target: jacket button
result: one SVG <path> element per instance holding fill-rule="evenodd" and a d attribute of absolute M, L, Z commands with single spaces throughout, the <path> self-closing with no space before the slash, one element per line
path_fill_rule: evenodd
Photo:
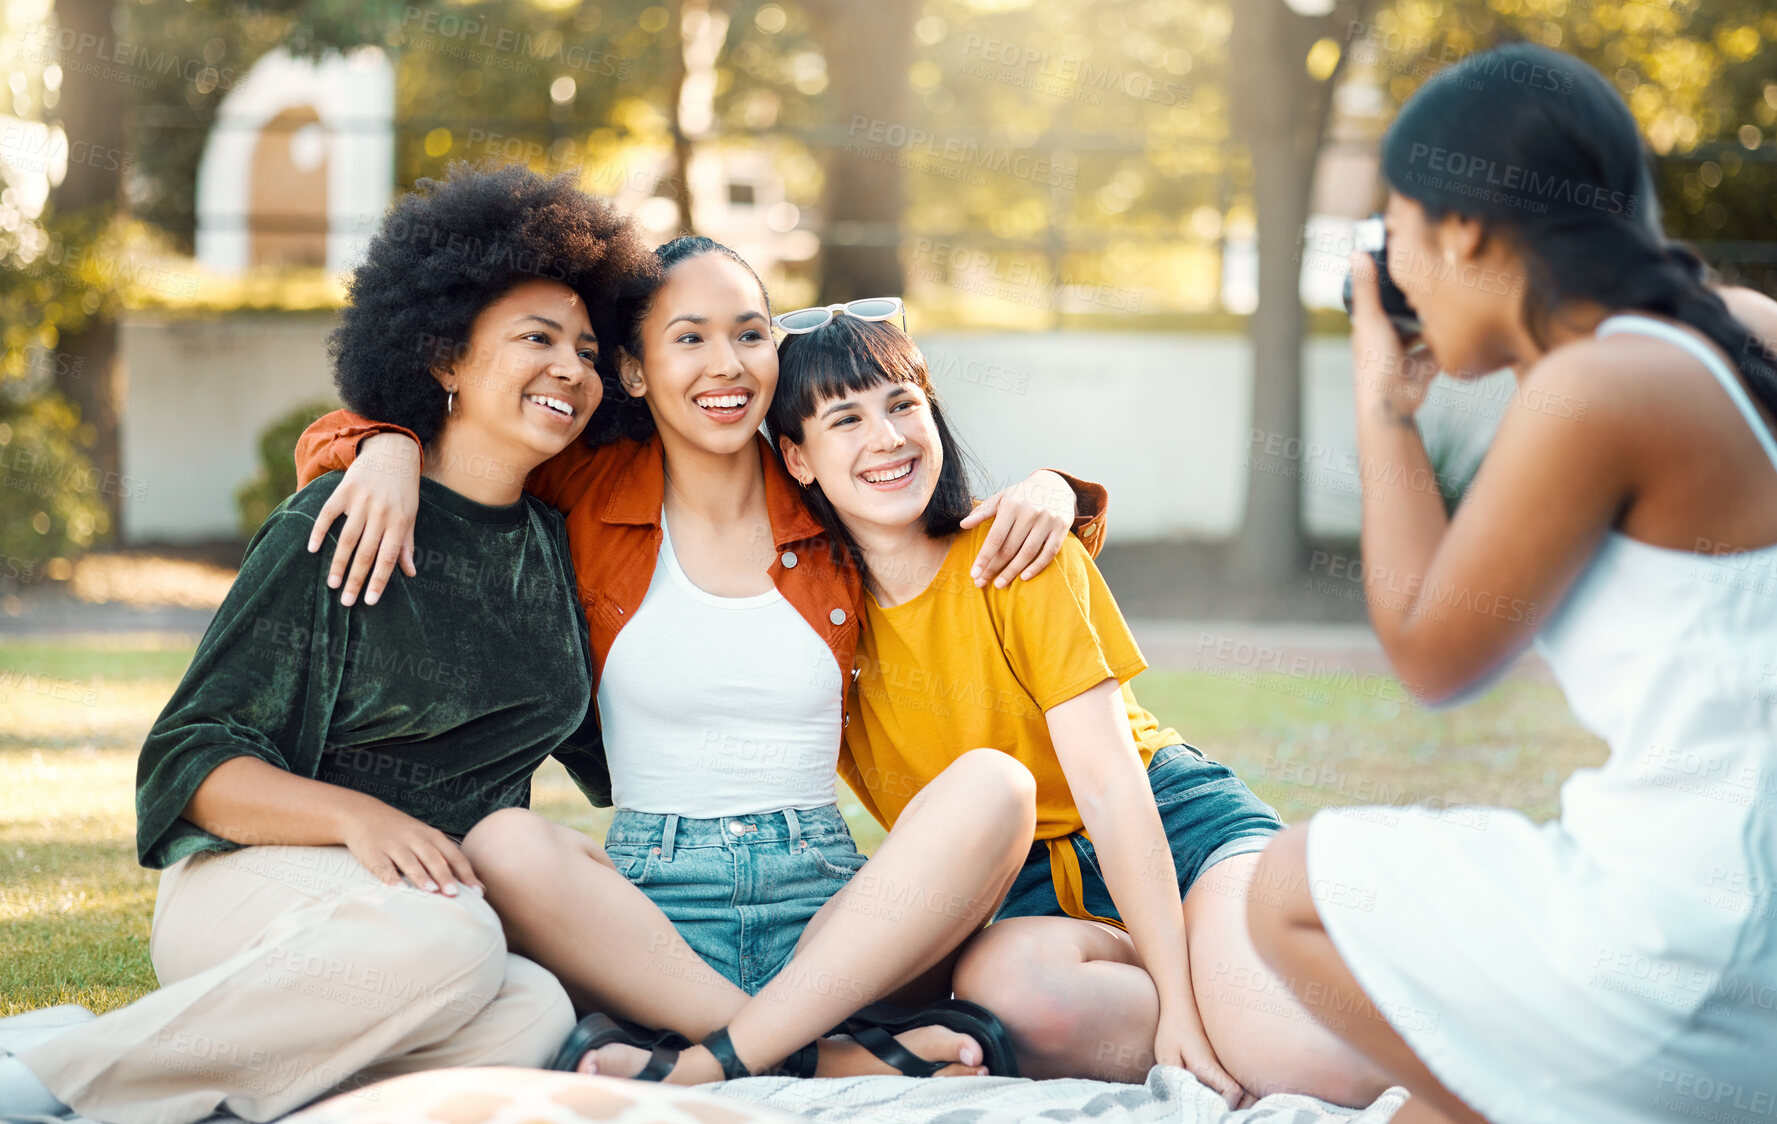
<path fill-rule="evenodd" d="M 832 624 L 836 625 L 840 625 L 844 623 L 846 619 L 846 613 L 841 609 L 835 608 L 830 612 L 829 617 Z"/>
<path fill-rule="evenodd" d="M 782 564 L 786 569 L 793 568 L 797 565 L 798 561 L 796 554 L 793 552 L 787 551 L 782 554 L 781 559 Z"/>

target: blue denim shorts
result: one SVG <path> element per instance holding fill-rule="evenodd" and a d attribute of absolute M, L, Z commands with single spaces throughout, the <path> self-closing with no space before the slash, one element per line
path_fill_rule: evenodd
<path fill-rule="evenodd" d="M 1283 825 L 1276 811 L 1258 798 L 1226 765 L 1207 759 L 1198 749 L 1183 744 L 1164 747 L 1151 758 L 1147 773 L 1174 858 L 1181 900 L 1201 873 L 1222 859 L 1262 850 Z M 994 920 L 1027 916 L 1066 916 L 1056 896 L 1046 841 L 1037 841 Z M 1084 905 L 1092 915 L 1121 921 L 1098 863 L 1091 841 L 1077 832 L 1069 837 L 1079 859 L 1085 888 Z"/>
<path fill-rule="evenodd" d="M 808 921 L 866 863 L 835 804 L 816 808 L 706 819 L 618 810 L 607 832 L 604 848 L 621 874 L 643 891 L 665 914 L 699 957 L 751 995 L 767 984 L 787 963 Z"/>

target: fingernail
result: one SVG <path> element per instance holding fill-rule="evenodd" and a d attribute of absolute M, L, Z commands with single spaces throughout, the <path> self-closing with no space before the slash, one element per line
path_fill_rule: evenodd
<path fill-rule="evenodd" d="M 354 600 L 353 595 L 349 593 L 344 593 L 341 597 L 341 604 L 348 607 L 352 605 Z"/>
<path fill-rule="evenodd" d="M 458 890 L 456 883 L 450 883 L 445 886 L 443 891 L 446 896 L 457 896 Z"/>
<path fill-rule="evenodd" d="M 380 593 L 373 591 L 366 594 L 365 599 L 365 604 L 376 604 Z"/>
<path fill-rule="evenodd" d="M 338 589 L 341 580 L 339 576 L 330 574 L 327 581 L 329 589 Z"/>
<path fill-rule="evenodd" d="M 428 881 L 424 884 L 422 888 L 429 892 L 438 892 L 439 888 L 436 883 Z"/>

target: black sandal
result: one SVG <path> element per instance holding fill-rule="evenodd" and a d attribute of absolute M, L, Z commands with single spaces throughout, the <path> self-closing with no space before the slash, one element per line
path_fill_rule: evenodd
<path fill-rule="evenodd" d="M 700 1043 L 715 1059 L 721 1067 L 726 1080 L 734 1080 L 757 1076 L 785 1076 L 799 1078 L 813 1077 L 818 1063 L 818 1045 L 811 1042 L 792 1054 L 776 1067 L 755 1074 L 744 1065 L 735 1051 L 727 1028 L 723 1027 L 713 1032 Z"/>
<path fill-rule="evenodd" d="M 593 1013 L 582 1018 L 573 1029 L 546 1068 L 557 1071 L 575 1072 L 586 1053 L 606 1045 L 620 1044 L 651 1051 L 648 1062 L 633 1080 L 661 1082 L 673 1069 L 681 1052 L 692 1045 L 688 1039 L 674 1031 L 652 1031 L 602 1013 Z"/>
<path fill-rule="evenodd" d="M 933 1062 L 911 1052 L 893 1036 L 923 1026 L 940 1026 L 969 1036 L 983 1048 L 984 1063 L 992 1076 L 1017 1078 L 1020 1074 L 1018 1062 L 1005 1027 L 989 1010 L 977 1004 L 959 999 L 945 999 L 915 1011 L 881 1003 L 869 1005 L 841 1024 L 834 1032 L 848 1035 L 889 1066 L 910 1077 L 930 1077 L 953 1062 Z"/>

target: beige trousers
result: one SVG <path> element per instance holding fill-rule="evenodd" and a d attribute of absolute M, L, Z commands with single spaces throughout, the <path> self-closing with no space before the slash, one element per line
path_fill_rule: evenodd
<path fill-rule="evenodd" d="M 381 883 L 342 847 L 253 846 L 232 853 L 194 855 L 162 873 L 149 951 L 162 988 L 138 1001 L 20 1054 L 18 1058 L 72 1109 L 107 1124 L 188 1124 L 222 1109 L 252 1121 L 270 1121 L 331 1092 L 358 1090 L 369 1102 L 374 1082 L 402 1073 L 453 1066 L 542 1066 L 560 1045 L 575 1022 L 570 1001 L 554 976 L 530 961 L 508 953 L 498 918 L 477 891 L 463 889 L 456 899 Z"/>

